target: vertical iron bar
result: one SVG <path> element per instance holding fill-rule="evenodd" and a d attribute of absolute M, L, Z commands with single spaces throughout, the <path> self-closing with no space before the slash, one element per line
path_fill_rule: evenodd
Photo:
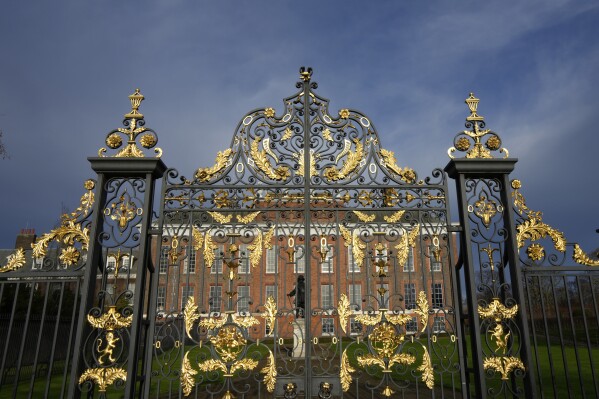
<path fill-rule="evenodd" d="M 69 335 L 63 373 L 62 385 L 60 397 L 64 397 L 65 391 L 68 390 L 68 383 L 67 378 L 69 371 L 72 373 L 72 369 L 69 364 L 69 359 L 71 359 L 71 352 L 75 353 L 74 351 L 75 349 L 73 344 L 73 334 L 76 330 L 78 321 L 77 315 L 78 303 L 78 297 L 77 295 L 73 305 L 72 314 L 70 319 L 71 323 L 69 327 Z M 76 291 L 77 294 L 81 292 L 83 283 L 83 280 L 80 276 L 77 280 Z M 79 317 L 84 317 L 83 315 L 79 315 Z"/>
<path fill-rule="evenodd" d="M 303 80 L 304 136 L 304 219 L 305 252 L 304 261 L 305 265 L 304 269 L 305 275 L 304 317 L 305 337 L 302 344 L 305 348 L 305 397 L 311 398 L 311 383 L 312 377 L 311 354 L 310 345 L 312 332 L 311 329 L 311 313 L 312 305 L 311 301 L 312 285 L 312 278 L 310 256 L 310 241 L 311 225 L 310 221 L 311 217 L 310 213 L 311 197 L 310 144 L 310 135 L 311 131 L 310 120 L 310 79 Z"/>
<path fill-rule="evenodd" d="M 90 329 L 87 325 L 86 314 L 88 309 L 92 308 L 98 266 L 102 252 L 102 248 L 96 240 L 103 230 L 103 212 L 106 196 L 105 184 L 106 180 L 104 173 L 99 173 L 98 176 L 95 195 L 96 201 L 93 207 L 90 231 L 90 244 L 81 291 L 81 299 L 76 327 L 75 340 L 73 351 L 73 358 L 70 373 L 70 381 L 68 393 L 68 397 L 75 399 L 79 398 L 81 393 L 78 387 L 78 381 L 79 377 L 83 371 L 84 363 L 83 355 L 84 341 L 84 334 Z"/>
<path fill-rule="evenodd" d="M 589 356 L 589 360 L 591 369 L 593 384 L 594 382 L 595 393 L 598 398 L 599 396 L 599 388 L 597 379 L 595 373 L 595 368 L 593 362 L 593 357 L 592 353 L 593 351 L 589 333 L 589 330 L 586 315 L 586 310 L 584 304 L 582 289 L 580 282 L 580 276 L 575 276 L 579 294 L 580 307 L 582 312 L 585 333 L 587 344 L 587 348 Z"/>
<path fill-rule="evenodd" d="M 8 326 L 8 330 L 5 343 L 4 344 L 4 349 L 2 357 L 2 362 L 0 368 L 0 386 L 2 386 L 4 381 L 6 360 L 8 352 L 8 349 L 11 339 L 12 330 L 14 322 L 14 317 L 16 313 L 15 311 L 17 302 L 18 295 L 20 290 L 21 283 L 15 283 L 15 291 L 13 305 L 12 307 L 10 320 Z"/>
<path fill-rule="evenodd" d="M 40 322 L 40 326 L 39 328 L 35 354 L 33 364 L 33 370 L 30 383 L 29 392 L 28 398 L 32 398 L 33 390 L 35 383 L 35 379 L 37 372 L 37 365 L 39 357 L 41 341 L 43 334 L 44 327 L 46 318 L 46 313 L 49 294 L 51 282 L 47 280 L 45 283 L 47 287 Z M 57 341 L 53 341 L 53 348 L 55 345 Z M 38 284 L 36 283 L 32 283 L 33 285 Z"/>
<path fill-rule="evenodd" d="M 522 284 L 522 271 L 518 254 L 518 246 L 516 240 L 516 227 L 514 217 L 510 203 L 509 174 L 502 174 L 502 182 L 501 199 L 506 210 L 504 218 L 504 226 L 506 226 L 509 234 L 506 243 L 506 251 L 509 263 L 510 277 L 512 288 L 512 294 L 519 307 L 519 311 L 516 317 L 516 323 L 520 332 L 521 354 L 520 352 L 521 359 L 529 370 L 532 363 L 530 336 L 528 326 L 528 319 L 525 299 Z M 524 377 L 525 398 L 535 398 L 536 396 L 534 373 L 527 372 Z"/>
<path fill-rule="evenodd" d="M 25 322 L 22 333 L 21 346 L 20 344 L 19 354 L 16 366 L 15 381 L 13 387 L 13 398 L 16 397 L 21 369 L 21 366 L 23 358 L 23 353 L 28 332 L 29 324 L 31 316 L 31 309 L 35 290 L 34 283 L 30 283 L 31 285 L 30 295 L 28 307 Z"/>
<path fill-rule="evenodd" d="M 557 295 L 555 289 L 555 285 L 554 276 L 551 274 L 550 278 L 553 297 L 554 301 L 555 311 L 557 321 L 560 340 L 560 345 L 562 353 L 562 358 L 564 366 L 566 381 L 567 388 L 568 392 L 572 392 L 572 389 L 570 385 L 569 371 L 568 366 L 567 357 L 565 351 L 565 343 L 563 334 L 561 321 L 559 307 L 557 299 Z"/>
<path fill-rule="evenodd" d="M 539 386 L 542 387 L 543 383 L 542 375 L 540 366 L 541 366 L 539 358 L 539 349 L 536 335 L 536 329 L 533 309 L 533 305 L 531 300 L 529 278 L 532 285 L 532 276 L 527 276 L 526 269 L 523 269 L 523 273 L 524 283 L 526 286 L 526 294 L 527 298 L 528 308 L 530 312 L 530 319 L 532 330 L 532 336 L 534 348 L 536 368 L 538 378 L 539 382 Z M 544 396 L 542 390 L 541 391 L 541 398 L 545 397 Z"/>
<path fill-rule="evenodd" d="M 66 283 L 62 281 L 61 286 L 61 290 L 59 300 L 59 305 L 57 310 L 56 321 L 56 325 L 54 331 L 52 342 L 56 344 L 60 325 L 61 314 L 62 310 L 64 293 Z M 48 372 L 46 376 L 46 381 L 45 392 L 44 397 L 48 397 L 49 393 L 50 385 L 52 374 L 56 345 L 54 344 L 52 347 L 48 364 Z"/>
<path fill-rule="evenodd" d="M 572 309 L 572 304 L 570 299 L 568 283 L 567 279 L 568 275 L 563 275 L 562 277 L 564 284 L 564 290 L 566 295 L 566 299 L 568 307 L 568 311 L 570 323 L 570 328 L 572 333 L 572 337 L 574 344 L 574 349 L 576 360 L 577 365 L 578 377 L 583 398 L 586 398 L 586 395 L 584 387 L 584 382 L 582 378 L 582 373 L 580 359 L 577 342 Z"/>

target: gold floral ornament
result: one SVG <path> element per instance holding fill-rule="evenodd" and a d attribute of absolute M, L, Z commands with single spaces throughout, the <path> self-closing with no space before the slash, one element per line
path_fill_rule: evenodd
<path fill-rule="evenodd" d="M 340 118 L 345 119 L 349 118 L 350 114 L 350 111 L 347 109 L 341 109 L 339 112 L 339 114 Z"/>
<path fill-rule="evenodd" d="M 230 165 L 231 159 L 233 152 L 230 148 L 223 151 L 218 151 L 215 163 L 212 167 L 206 168 L 200 168 L 196 170 L 194 177 L 200 182 L 207 182 L 213 179 L 213 177 L 217 175 L 226 167 Z"/>
<path fill-rule="evenodd" d="M 252 143 L 250 147 L 250 153 L 253 160 L 260 171 L 267 177 L 272 180 L 279 181 L 288 179 L 290 176 L 290 172 L 288 166 L 282 165 L 274 169 L 270 163 L 267 156 L 267 151 L 263 148 L 267 145 L 265 143 L 262 150 L 260 150 L 260 142 L 263 140 L 258 136 Z"/>
<path fill-rule="evenodd" d="M 10 255 L 6 258 L 7 262 L 4 266 L 0 267 L 0 273 L 17 270 L 22 267 L 25 263 L 25 256 L 23 248 L 18 248 L 14 253 Z"/>
<path fill-rule="evenodd" d="M 454 146 L 448 149 L 448 156 L 453 159 L 453 153 L 457 151 L 466 152 L 466 159 L 489 159 L 494 158 L 491 151 L 498 151 L 504 154 L 504 159 L 510 155 L 507 149 L 501 147 L 502 143 L 500 137 L 494 132 L 489 129 L 485 129 L 484 117 L 477 114 L 478 104 L 480 100 L 471 93 L 465 101 L 470 111 L 470 115 L 466 119 L 466 127 L 472 130 L 465 130 L 459 133 L 454 140 Z M 483 144 L 483 137 L 487 140 Z"/>
<path fill-rule="evenodd" d="M 126 316 L 122 316 L 119 312 L 116 311 L 116 307 L 113 305 L 108 307 L 108 311 L 104 313 L 99 317 L 97 317 L 90 315 L 87 316 L 87 320 L 92 327 L 100 329 L 107 331 L 113 331 L 116 329 L 127 328 L 131 326 L 133 315 Z"/>
<path fill-rule="evenodd" d="M 417 178 L 417 176 L 414 170 L 408 167 L 404 168 L 398 167 L 396 163 L 397 162 L 393 151 L 389 151 L 385 149 L 380 149 L 380 156 L 382 159 L 382 164 L 394 174 L 398 176 L 407 183 L 411 184 L 415 182 Z"/>
<path fill-rule="evenodd" d="M 145 127 L 144 115 L 139 112 L 140 103 L 144 100 L 144 97 L 137 88 L 134 93 L 129 96 L 131 104 L 131 111 L 125 115 L 125 128 L 119 128 L 112 131 L 108 134 L 105 141 L 108 148 L 115 150 L 123 146 L 123 139 L 121 135 L 127 138 L 127 144 L 113 157 L 134 158 L 142 158 L 145 156 L 143 151 L 137 145 L 137 138 L 141 135 L 139 143 L 143 148 L 150 149 L 155 147 L 158 141 L 156 133 L 152 130 Z M 99 157 L 104 157 L 107 149 L 102 147 L 98 152 Z M 153 150 L 158 158 L 162 156 L 162 151 L 159 147 Z"/>
<path fill-rule="evenodd" d="M 95 184 L 93 180 L 87 180 L 84 184 L 84 188 L 88 191 L 81 197 L 79 206 L 74 212 L 63 214 L 61 218 L 62 222 L 60 227 L 54 229 L 38 238 L 32 245 L 32 255 L 36 258 L 42 258 L 46 256 L 49 243 L 55 240 L 67 245 L 61 251 L 59 259 L 64 265 L 69 266 L 76 264 L 80 258 L 80 251 L 87 251 L 89 244 L 89 231 L 87 227 L 82 227 L 82 222 L 90 215 L 94 201 L 94 195 L 93 191 Z M 76 242 L 82 246 L 79 250 L 75 246 Z"/>
<path fill-rule="evenodd" d="M 264 115 L 268 118 L 274 118 L 275 114 L 275 110 L 274 109 L 269 107 L 264 110 Z"/>
<path fill-rule="evenodd" d="M 106 392 L 108 386 L 113 384 L 117 380 L 126 381 L 126 371 L 121 368 L 111 367 L 109 368 L 95 368 L 86 370 L 79 378 L 79 384 L 81 384 L 88 380 L 95 382 L 98 386 L 99 392 Z"/>
<path fill-rule="evenodd" d="M 345 142 L 344 149 L 337 157 L 336 162 L 346 155 L 348 156 L 344 161 L 340 169 L 338 169 L 334 166 L 329 167 L 324 170 L 323 177 L 330 181 L 337 181 L 345 179 L 355 172 L 364 157 L 364 151 L 362 142 L 358 139 L 354 139 L 353 142 L 355 146 L 355 151 L 351 151 L 351 142 L 346 139 Z"/>

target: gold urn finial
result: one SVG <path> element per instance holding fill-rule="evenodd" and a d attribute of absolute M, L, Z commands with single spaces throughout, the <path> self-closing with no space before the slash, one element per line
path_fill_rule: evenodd
<path fill-rule="evenodd" d="M 138 111 L 141 103 L 144 99 L 144 96 L 140 93 L 140 89 L 136 88 L 134 93 L 128 96 L 130 100 L 132 109 L 129 113 L 125 114 L 125 118 L 128 118 L 143 119 L 143 114 L 139 113 Z"/>
<path fill-rule="evenodd" d="M 484 117 L 480 116 L 477 114 L 477 110 L 478 104 L 480 100 L 474 96 L 474 93 L 470 92 L 468 97 L 465 101 L 465 102 L 468 106 L 471 113 L 471 115 L 465 119 L 468 121 L 483 121 Z"/>

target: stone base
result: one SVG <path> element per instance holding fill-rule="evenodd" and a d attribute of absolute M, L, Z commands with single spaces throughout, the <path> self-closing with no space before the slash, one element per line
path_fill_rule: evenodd
<path fill-rule="evenodd" d="M 301 358 L 305 357 L 305 319 L 296 319 L 293 324 L 294 328 L 294 336 L 293 355 L 292 353 L 293 358 Z"/>

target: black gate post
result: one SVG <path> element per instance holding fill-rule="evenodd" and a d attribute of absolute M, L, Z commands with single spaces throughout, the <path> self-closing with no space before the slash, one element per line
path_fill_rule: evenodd
<path fill-rule="evenodd" d="M 94 210 L 89 239 L 89 246 L 71 368 L 71 379 L 68 398 L 80 398 L 82 391 L 80 386 L 87 384 L 86 390 L 98 389 L 101 398 L 111 386 L 119 381 L 124 381 L 124 397 L 133 398 L 141 391 L 137 386 L 144 378 L 137 375 L 144 341 L 143 333 L 144 313 L 151 293 L 146 293 L 148 272 L 153 273 L 151 257 L 151 228 L 155 187 L 156 181 L 161 178 L 167 166 L 158 158 L 144 158 L 143 151 L 136 146 L 136 136 L 142 135 L 139 141 L 143 148 L 153 148 L 157 142 L 156 133 L 144 127 L 143 115 L 136 111 L 144 97 L 137 91 L 131 97 L 132 111 L 125 115 L 125 129 L 112 130 L 107 136 L 106 143 L 113 150 L 123 145 L 119 133 L 129 137 L 126 146 L 113 157 L 103 157 L 104 148 L 100 150 L 101 157 L 88 158 L 94 171 L 98 174 Z M 109 269 L 107 259 L 110 254 L 116 257 L 115 269 Z M 122 253 L 129 256 L 129 267 L 120 264 Z M 125 284 L 117 284 L 119 279 L 125 280 Z M 156 151 L 160 156 L 161 150 Z"/>
<path fill-rule="evenodd" d="M 466 311 L 464 316 L 467 321 L 471 347 L 463 349 L 472 357 L 467 380 L 469 391 L 473 382 L 477 398 L 493 397 L 498 394 L 530 398 L 536 397 L 534 373 L 530 372 L 532 361 L 525 302 L 520 271 L 515 227 L 510 198 L 509 176 L 518 160 L 513 158 L 495 159 L 492 155 L 492 150 L 507 154 L 507 150 L 500 148 L 501 142 L 497 134 L 485 128 L 484 119 L 476 114 L 478 100 L 472 94 L 466 101 L 472 114 L 466 119 L 466 127 L 473 130 L 460 132 L 454 140 L 455 147 L 450 149 L 450 154 L 456 151 L 468 152 L 465 158 L 451 160 L 444 170 L 456 181 L 459 218 L 462 229 L 460 248 L 463 264 L 463 277 L 465 284 L 460 295 L 465 295 Z M 519 385 L 516 377 L 523 377 L 524 390 Z M 466 337 L 462 337 L 462 345 L 466 345 Z M 481 139 L 486 136 L 487 140 L 483 146 Z"/>

